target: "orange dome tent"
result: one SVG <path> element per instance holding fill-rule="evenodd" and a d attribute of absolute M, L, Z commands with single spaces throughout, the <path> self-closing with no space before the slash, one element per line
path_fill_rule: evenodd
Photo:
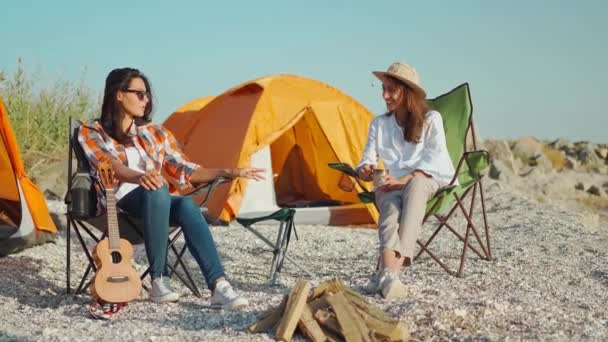
<path fill-rule="evenodd" d="M 51 234 L 56 233 L 57 229 L 50 215 L 44 198 L 41 192 L 36 186 L 26 175 L 14 133 L 11 127 L 6 109 L 0 96 L 0 132 L 1 136 L 0 145 L 0 257 L 29 246 L 49 240 Z"/>
<path fill-rule="evenodd" d="M 343 162 L 355 164 L 360 160 L 366 140 L 369 125 L 374 116 L 363 106 L 339 90 L 321 82 L 293 75 L 276 75 L 247 82 L 228 90 L 219 96 L 199 99 L 184 106 L 170 116 L 163 124 L 174 133 L 186 153 L 193 161 L 210 168 L 250 166 L 258 154 L 269 149 L 270 184 L 278 206 L 327 206 L 329 213 L 328 224 L 341 225 L 374 223 L 377 219 L 377 212 L 373 206 L 361 204 L 356 196 L 357 192 L 346 192 L 338 187 L 342 175 L 326 165 L 331 162 Z M 217 189 L 208 205 L 210 216 L 228 222 L 239 214 L 244 198 L 254 196 L 246 190 L 257 185 L 246 180 L 239 179 Z M 246 202 L 266 201 L 267 197 L 251 198 Z"/>

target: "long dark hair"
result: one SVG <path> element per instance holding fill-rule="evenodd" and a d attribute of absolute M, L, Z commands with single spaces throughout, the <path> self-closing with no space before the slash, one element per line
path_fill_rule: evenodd
<path fill-rule="evenodd" d="M 153 108 L 153 97 L 150 83 L 145 75 L 137 69 L 125 67 L 127 68 L 118 68 L 111 71 L 106 78 L 103 101 L 101 111 L 101 116 L 99 120 L 105 131 L 114 139 L 122 144 L 128 143 L 130 140 L 129 136 L 121 130 L 121 124 L 120 120 L 121 106 L 117 99 L 117 95 L 118 91 L 123 91 L 127 90 L 132 79 L 139 78 L 143 80 L 149 95 L 143 117 L 139 118 L 135 121 L 135 125 L 142 125 L 150 122 Z"/>
<path fill-rule="evenodd" d="M 406 119 L 404 125 L 404 139 L 408 142 L 415 144 L 419 143 L 421 138 L 426 114 L 430 109 L 423 93 L 412 88 L 400 80 L 389 75 L 385 75 L 395 81 L 402 89 L 405 95 L 403 101 L 407 111 Z M 386 113 L 389 115 L 392 113 Z"/>

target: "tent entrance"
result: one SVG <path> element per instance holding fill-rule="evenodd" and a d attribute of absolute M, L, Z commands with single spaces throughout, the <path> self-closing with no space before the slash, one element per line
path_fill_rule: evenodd
<path fill-rule="evenodd" d="M 18 230 L 19 224 L 21 220 L 21 203 L 19 202 L 12 201 L 0 199 L 0 239 L 6 239 L 13 235 Z"/>
<path fill-rule="evenodd" d="M 276 141 L 254 153 L 250 160 L 252 166 L 268 169 L 263 181 L 249 181 L 240 207 L 238 217 L 252 217 L 270 214 L 282 207 L 294 207 L 298 208 L 295 220 L 298 224 L 361 225 L 370 223 L 369 213 L 366 207 L 357 201 L 351 201 L 347 198 L 335 198 L 328 194 L 349 194 L 342 191 L 335 191 L 341 176 L 338 172 L 334 173 L 327 167 L 327 163 L 338 160 L 336 155 L 322 130 L 319 126 L 313 112 L 309 112 L 288 129 Z"/>
<path fill-rule="evenodd" d="M 319 124 L 313 111 L 309 109 L 297 122 L 270 145 L 276 200 L 280 207 L 323 207 L 345 205 L 342 201 L 336 200 L 329 195 L 337 183 L 327 185 L 318 174 L 332 172 L 327 167 L 327 163 L 338 159 Z"/>

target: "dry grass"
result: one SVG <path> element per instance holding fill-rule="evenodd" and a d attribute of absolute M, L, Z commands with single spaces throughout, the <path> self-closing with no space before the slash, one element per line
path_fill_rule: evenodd
<path fill-rule="evenodd" d="M 38 77 L 27 73 L 20 59 L 17 68 L 13 75 L 6 72 L 0 72 L 0 92 L 8 111 L 11 124 L 14 130 L 26 170 L 33 179 L 44 176 L 45 165 L 53 164 L 66 159 L 67 149 L 69 117 L 80 119 L 86 119 L 92 117 L 99 106 L 98 96 L 93 95 L 91 90 L 85 86 L 82 80 L 77 82 L 61 80 L 57 80 L 46 86 L 41 86 L 35 81 Z"/>

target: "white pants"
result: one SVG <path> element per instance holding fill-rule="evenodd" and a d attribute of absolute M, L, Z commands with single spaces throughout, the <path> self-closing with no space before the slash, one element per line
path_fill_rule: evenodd
<path fill-rule="evenodd" d="M 415 176 L 406 185 L 403 189 L 387 192 L 376 192 L 375 196 L 380 215 L 378 229 L 381 253 L 387 249 L 395 251 L 399 253 L 403 256 L 412 260 L 417 239 L 420 233 L 426 209 L 427 202 L 435 193 L 439 188 L 439 183 L 432 178 L 424 176 Z M 405 264 L 409 264 L 407 259 Z"/>

